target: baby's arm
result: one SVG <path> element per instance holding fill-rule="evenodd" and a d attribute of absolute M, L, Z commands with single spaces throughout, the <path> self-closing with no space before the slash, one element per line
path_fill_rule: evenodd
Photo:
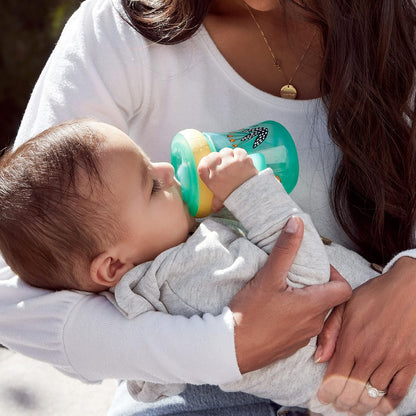
<path fill-rule="evenodd" d="M 317 232 L 309 216 L 300 209 L 285 191 L 270 169 L 263 171 L 259 174 L 251 160 L 243 149 L 223 149 L 218 153 L 212 153 L 201 160 L 198 171 L 202 179 L 214 194 L 215 207 L 219 207 L 223 204 L 236 216 L 248 233 L 247 238 L 269 254 L 273 247 L 282 229 L 290 217 L 294 215 L 302 218 L 305 230 L 302 245 L 288 275 L 289 282 L 292 286 L 299 287 L 306 285 L 322 283 L 328 281 L 330 269 L 325 249 Z"/>

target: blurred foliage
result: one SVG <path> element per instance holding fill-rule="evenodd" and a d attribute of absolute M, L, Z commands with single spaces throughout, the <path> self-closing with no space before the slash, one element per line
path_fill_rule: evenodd
<path fill-rule="evenodd" d="M 1 50 L 0 59 L 0 150 L 13 141 L 32 89 L 49 55 L 52 50 L 67 19 L 80 4 L 80 0 L 39 0 L 32 2 L 22 2 L 14 0 L 0 0 L 0 14 L 2 22 L 2 35 L 0 39 Z"/>

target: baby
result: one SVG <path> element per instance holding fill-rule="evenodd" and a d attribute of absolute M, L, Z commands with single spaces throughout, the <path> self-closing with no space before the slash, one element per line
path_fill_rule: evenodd
<path fill-rule="evenodd" d="M 265 262 L 281 230 L 291 216 L 301 216 L 305 228 L 303 241 L 287 279 L 289 285 L 297 287 L 328 282 L 330 263 L 355 287 L 377 274 L 362 257 L 336 244 L 324 246 L 310 219 L 289 197 L 269 168 L 259 173 L 246 153 L 240 149 L 224 149 L 203 158 L 198 168 L 201 178 L 213 192 L 217 201 L 224 204 L 240 222 L 242 227 L 233 226 L 218 218 L 209 217 L 198 224 L 190 215 L 181 197 L 180 186 L 174 177 L 173 167 L 167 163 L 153 163 L 129 137 L 113 126 L 90 120 L 76 120 L 50 128 L 12 152 L 7 153 L 0 162 L 0 251 L 11 268 L 28 284 L 53 290 L 70 289 L 101 292 L 128 318 L 153 310 L 188 316 L 205 313 L 218 314 Z M 325 365 L 313 363 L 316 342 L 312 341 L 292 356 L 259 370 L 243 375 L 240 381 L 221 386 L 225 391 L 242 391 L 271 399 L 282 405 L 307 407 L 324 414 L 334 414 L 333 409 L 318 403 L 314 397 L 325 372 Z M 130 380 L 128 385 L 131 395 L 139 400 L 150 401 L 181 392 L 185 385 L 166 385 Z M 400 407 L 416 410 L 416 395 L 410 393 Z"/>

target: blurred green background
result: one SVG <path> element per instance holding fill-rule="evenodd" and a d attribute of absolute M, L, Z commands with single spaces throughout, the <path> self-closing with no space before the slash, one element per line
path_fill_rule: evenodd
<path fill-rule="evenodd" d="M 0 40 L 1 47 L 0 64 L 0 151 L 14 140 L 20 121 L 34 85 L 48 57 L 54 46 L 65 23 L 75 9 L 79 7 L 81 0 L 39 0 L 32 2 L 25 2 L 13 0 L 0 0 L 0 14 L 3 28 Z"/>

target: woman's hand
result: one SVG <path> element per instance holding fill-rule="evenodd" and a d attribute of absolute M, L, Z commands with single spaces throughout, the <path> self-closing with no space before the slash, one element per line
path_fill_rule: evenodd
<path fill-rule="evenodd" d="M 266 264 L 257 274 L 231 301 L 230 307 L 234 314 L 235 326 L 235 340 L 237 359 L 241 374 L 258 369 L 279 359 L 289 356 L 308 343 L 311 337 L 316 336 L 322 329 L 325 317 L 331 308 L 346 301 L 351 296 L 351 288 L 340 275 L 334 273 L 330 282 L 323 285 L 317 285 L 299 289 L 288 287 L 286 277 L 295 257 L 303 236 L 303 224 L 300 218 L 291 217 L 281 234 Z"/>
<path fill-rule="evenodd" d="M 331 350 L 336 341 L 336 349 L 330 362 L 322 385 L 317 396 L 324 403 L 332 403 L 337 410 L 362 415 L 374 409 L 374 413 L 389 414 L 403 399 L 416 372 L 416 260 L 404 256 L 385 274 L 370 281 L 356 289 L 344 309 L 336 309 L 328 321 L 319 341 L 322 345 L 321 361 L 325 361 L 331 354 Z M 365 386 L 367 382 L 380 391 L 387 391 L 386 396 L 374 398 L 370 397 Z M 338 340 L 335 340 L 339 329 Z"/>

